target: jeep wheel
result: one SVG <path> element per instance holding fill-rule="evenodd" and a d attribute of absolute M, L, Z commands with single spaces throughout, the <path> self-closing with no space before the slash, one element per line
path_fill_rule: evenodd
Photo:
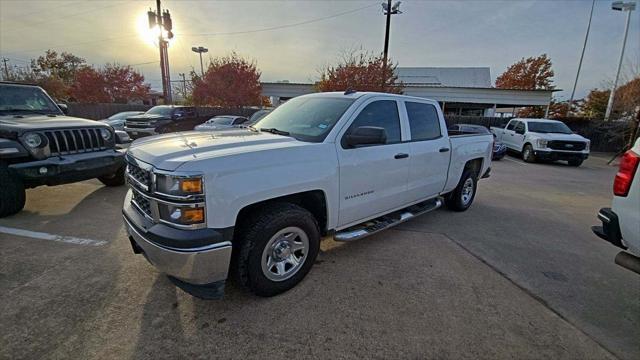
<path fill-rule="evenodd" d="M 0 191 L 0 217 L 8 216 L 16 213 L 22 210 L 25 204 L 26 196 L 23 182 L 19 179 L 11 175 L 7 167 L 3 165 L 0 165 L 0 186 L 2 187 L 2 191 Z"/>
<path fill-rule="evenodd" d="M 301 281 L 309 271 L 313 264 L 319 251 L 320 235 L 316 221 L 310 212 L 298 206 L 287 203 L 277 203 L 265 207 L 249 216 L 239 231 L 238 237 L 239 245 L 236 262 L 236 274 L 242 286 L 259 296 L 273 296 L 289 290 Z"/>
<path fill-rule="evenodd" d="M 445 197 L 445 203 L 448 208 L 454 211 L 458 211 L 459 212 L 467 210 L 471 205 L 475 197 L 477 186 L 477 177 L 471 169 L 466 169 L 463 173 L 460 182 L 454 190 Z"/>
<path fill-rule="evenodd" d="M 98 180 L 102 182 L 105 185 L 110 187 L 115 186 L 119 186 L 124 185 L 125 181 L 125 166 L 120 167 L 115 173 L 108 175 L 98 177 Z"/>
<path fill-rule="evenodd" d="M 536 161 L 535 156 L 533 149 L 531 145 L 527 144 L 524 148 L 522 153 L 522 157 L 525 162 L 527 162 L 532 163 Z"/>

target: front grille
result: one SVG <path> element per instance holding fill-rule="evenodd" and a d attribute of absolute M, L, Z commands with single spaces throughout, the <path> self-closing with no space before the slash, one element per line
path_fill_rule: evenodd
<path fill-rule="evenodd" d="M 142 195 L 135 190 L 132 191 L 132 196 L 131 201 L 137 209 L 147 216 L 152 217 L 151 207 L 150 202 L 147 198 Z"/>
<path fill-rule="evenodd" d="M 127 120 L 126 123 L 126 127 L 131 128 L 138 128 L 140 129 L 152 127 L 152 124 L 151 124 L 147 122 L 137 122 Z"/>
<path fill-rule="evenodd" d="M 108 148 L 108 144 L 103 139 L 98 128 L 91 128 L 87 129 L 79 129 L 57 130 L 44 131 L 43 134 L 47 139 L 50 152 L 52 156 L 80 153 L 104 150 Z"/>
<path fill-rule="evenodd" d="M 586 148 L 586 144 L 585 142 L 577 141 L 559 141 L 555 140 L 557 141 L 549 141 L 547 146 L 551 149 L 557 150 L 576 151 L 581 151 L 585 149 Z"/>
<path fill-rule="evenodd" d="M 141 168 L 136 165 L 129 163 L 127 166 L 127 174 L 141 184 L 147 187 L 147 192 L 150 187 L 151 183 L 151 173 L 148 171 Z"/>

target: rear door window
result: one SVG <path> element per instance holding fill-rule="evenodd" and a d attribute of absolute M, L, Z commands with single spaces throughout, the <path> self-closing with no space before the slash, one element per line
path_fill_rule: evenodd
<path fill-rule="evenodd" d="M 418 141 L 435 139 L 441 136 L 440 122 L 436 108 L 433 105 L 429 104 L 414 102 L 405 102 L 409 121 L 412 141 Z"/>

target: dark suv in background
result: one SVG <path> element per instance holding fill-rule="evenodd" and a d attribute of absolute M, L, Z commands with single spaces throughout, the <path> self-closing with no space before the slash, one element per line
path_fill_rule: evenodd
<path fill-rule="evenodd" d="M 181 131 L 193 130 L 196 125 L 198 125 L 204 121 L 201 117 L 199 117 L 195 108 L 187 106 L 180 106 L 163 105 L 153 107 L 145 113 L 140 115 L 128 117 L 125 123 L 125 130 L 132 139 L 153 135 Z"/>
<path fill-rule="evenodd" d="M 96 178 L 108 186 L 124 185 L 124 150 L 118 150 L 116 145 L 128 140 L 125 132 L 118 132 L 105 123 L 66 116 L 61 109 L 66 109 L 66 106 L 56 104 L 39 86 L 0 82 L 0 217 L 17 213 L 24 207 L 26 195 L 25 189 L 43 185 L 57 185 Z"/>

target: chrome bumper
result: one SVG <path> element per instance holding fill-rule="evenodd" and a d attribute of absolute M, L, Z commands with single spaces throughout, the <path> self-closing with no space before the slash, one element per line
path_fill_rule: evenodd
<path fill-rule="evenodd" d="M 193 249 L 174 249 L 161 246 L 155 244 L 146 239 L 125 217 L 124 220 L 127 232 L 143 252 L 147 260 L 160 271 L 176 278 L 190 284 L 199 285 L 203 285 L 225 280 L 228 275 L 228 271 L 230 263 L 232 248 L 231 242 L 227 241 Z"/>

